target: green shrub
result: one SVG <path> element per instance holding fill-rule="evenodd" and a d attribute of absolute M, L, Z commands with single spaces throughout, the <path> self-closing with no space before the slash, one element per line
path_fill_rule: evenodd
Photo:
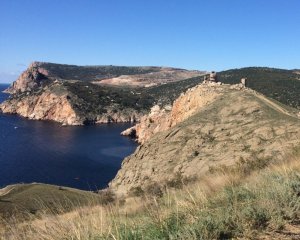
<path fill-rule="evenodd" d="M 260 177 L 260 181 L 253 185 L 244 184 L 228 186 L 211 198 L 209 198 L 207 203 L 203 206 L 196 206 L 192 209 L 174 209 L 165 217 L 155 215 L 151 215 L 140 223 L 134 225 L 126 228 L 126 233 L 120 239 L 201 239 L 205 240 L 212 239 L 253 238 L 262 231 L 272 228 L 276 231 L 282 229 L 286 223 L 299 222 L 300 216 L 300 203 L 298 193 L 300 182 L 300 177 L 299 173 L 295 172 L 288 175 L 276 174 L 271 174 L 268 172 Z M 160 192 L 158 184 L 153 184 L 148 190 L 151 194 L 155 195 Z"/>
<path fill-rule="evenodd" d="M 270 219 L 270 217 L 266 209 L 262 208 L 258 206 L 250 206 L 252 205 L 248 206 L 242 210 L 242 216 L 244 217 L 243 221 L 249 222 L 248 223 L 252 230 L 253 229 L 265 229 L 268 225 L 268 223 Z"/>

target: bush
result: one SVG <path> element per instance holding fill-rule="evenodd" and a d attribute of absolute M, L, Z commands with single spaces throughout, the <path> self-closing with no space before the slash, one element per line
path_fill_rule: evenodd
<path fill-rule="evenodd" d="M 257 230 L 266 228 L 270 219 L 270 217 L 268 213 L 265 209 L 258 206 L 248 206 L 243 210 L 242 214 L 244 217 L 244 221 L 247 221 L 251 228 L 252 229 L 257 229 Z"/>
<path fill-rule="evenodd" d="M 171 188 L 180 189 L 183 187 L 183 179 L 184 181 L 182 174 L 179 172 L 178 172 L 173 179 L 169 180 L 166 182 L 166 186 Z"/>
<path fill-rule="evenodd" d="M 139 186 L 137 187 L 135 187 L 131 188 L 129 193 L 131 196 L 138 197 L 144 196 L 144 194 L 145 194 L 143 189 Z"/>
<path fill-rule="evenodd" d="M 184 185 L 188 184 L 189 183 L 194 182 L 198 179 L 197 178 L 196 176 L 184 177 L 181 172 L 177 172 L 175 175 L 175 177 L 173 179 L 169 180 L 166 181 L 166 187 L 177 189 L 182 189 Z"/>
<path fill-rule="evenodd" d="M 163 192 L 161 186 L 157 183 L 153 183 L 147 186 L 145 191 L 147 195 L 149 195 L 156 198 L 159 198 L 163 196 Z"/>
<path fill-rule="evenodd" d="M 98 193 L 100 196 L 100 203 L 104 205 L 110 204 L 115 202 L 116 198 L 116 197 L 113 191 L 109 189 L 105 189 L 98 192 Z"/>

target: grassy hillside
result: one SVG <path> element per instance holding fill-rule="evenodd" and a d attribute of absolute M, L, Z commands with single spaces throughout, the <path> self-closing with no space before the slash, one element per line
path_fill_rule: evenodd
<path fill-rule="evenodd" d="M 18 219 L 27 218 L 42 214 L 49 213 L 55 214 L 69 211 L 79 206 L 84 206 L 94 202 L 95 203 L 100 202 L 100 196 L 91 192 L 83 191 L 75 189 L 44 184 L 19 184 L 9 186 L 0 193 L 0 219 L 8 219 L 12 216 Z"/>
<path fill-rule="evenodd" d="M 225 71 L 219 73 L 218 77 L 221 82 L 233 84 L 234 83 L 239 83 L 241 78 L 248 77 L 247 86 L 257 91 L 262 93 L 268 97 L 275 99 L 284 104 L 300 109 L 300 75 L 294 70 L 289 70 L 269 68 L 253 67 L 248 68 L 234 69 Z"/>
<path fill-rule="evenodd" d="M 292 154 L 288 154 L 284 161 L 257 169 L 251 168 L 245 173 L 239 165 L 231 169 L 209 174 L 198 181 L 188 185 L 182 183 L 166 189 L 159 194 L 153 190 L 134 198 L 129 198 L 125 201 L 114 203 L 109 206 L 80 207 L 69 213 L 56 216 L 43 215 L 38 219 L 15 225 L 10 224 L 3 226 L 2 231 L 0 226 L 0 239 L 26 240 L 24 239 L 50 240 L 71 239 L 75 240 L 126 239 L 143 239 L 147 240 L 158 239 L 195 239 L 199 240 L 222 239 L 300 239 L 300 203 L 299 199 L 300 187 L 300 170 L 299 151 Z"/>
<path fill-rule="evenodd" d="M 240 165 L 227 171 L 223 170 L 217 174 L 208 175 L 198 182 L 188 186 L 177 185 L 180 189 L 169 188 L 164 196 L 156 195 L 153 200 L 152 204 L 148 202 L 149 206 L 146 206 L 141 214 L 136 214 L 128 218 L 120 216 L 114 218 L 116 230 L 111 234 L 103 234 L 103 239 L 201 239 L 205 240 L 212 239 L 300 239 L 300 203 L 299 199 L 300 185 L 299 170 L 300 172 L 299 158 L 292 157 L 288 161 L 273 165 L 264 169 L 256 170 L 249 168 L 244 172 Z M 148 194 L 147 200 L 151 199 Z M 153 196 L 153 192 L 149 192 Z"/>

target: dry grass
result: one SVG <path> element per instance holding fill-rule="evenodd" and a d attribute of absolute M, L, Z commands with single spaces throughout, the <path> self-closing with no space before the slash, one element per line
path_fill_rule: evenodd
<path fill-rule="evenodd" d="M 90 239 L 94 240 L 99 239 L 227 239 L 231 238 L 250 239 L 300 239 L 300 161 L 299 152 L 295 152 L 287 157 L 285 161 L 275 163 L 264 169 L 256 170 L 247 175 L 237 171 L 224 171 L 205 176 L 197 181 L 179 189 L 167 189 L 162 197 L 152 197 L 148 195 L 136 198 L 132 197 L 128 198 L 124 201 L 117 201 L 114 205 L 82 207 L 68 213 L 57 215 L 44 215 L 37 219 L 18 224 L 8 223 L 0 235 L 0 239 L 9 239 L 18 240 L 29 239 L 46 240 L 63 239 L 82 240 Z"/>

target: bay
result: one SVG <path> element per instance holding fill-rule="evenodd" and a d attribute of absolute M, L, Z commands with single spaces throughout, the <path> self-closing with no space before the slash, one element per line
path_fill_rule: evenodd
<path fill-rule="evenodd" d="M 48 121 L 38 121 L 30 120 L 14 115 L 0 114 L 0 188 L 10 184 L 37 182 L 72 187 L 85 190 L 94 190 L 106 187 L 109 181 L 113 179 L 120 168 L 122 160 L 136 149 L 137 145 L 135 142 L 128 138 L 120 136 L 120 132 L 129 127 L 131 124 L 109 124 L 86 126 L 61 126 L 60 124 Z M 9 96 L 1 92 L 9 85 L 0 85 L 0 102 L 4 101 Z"/>

